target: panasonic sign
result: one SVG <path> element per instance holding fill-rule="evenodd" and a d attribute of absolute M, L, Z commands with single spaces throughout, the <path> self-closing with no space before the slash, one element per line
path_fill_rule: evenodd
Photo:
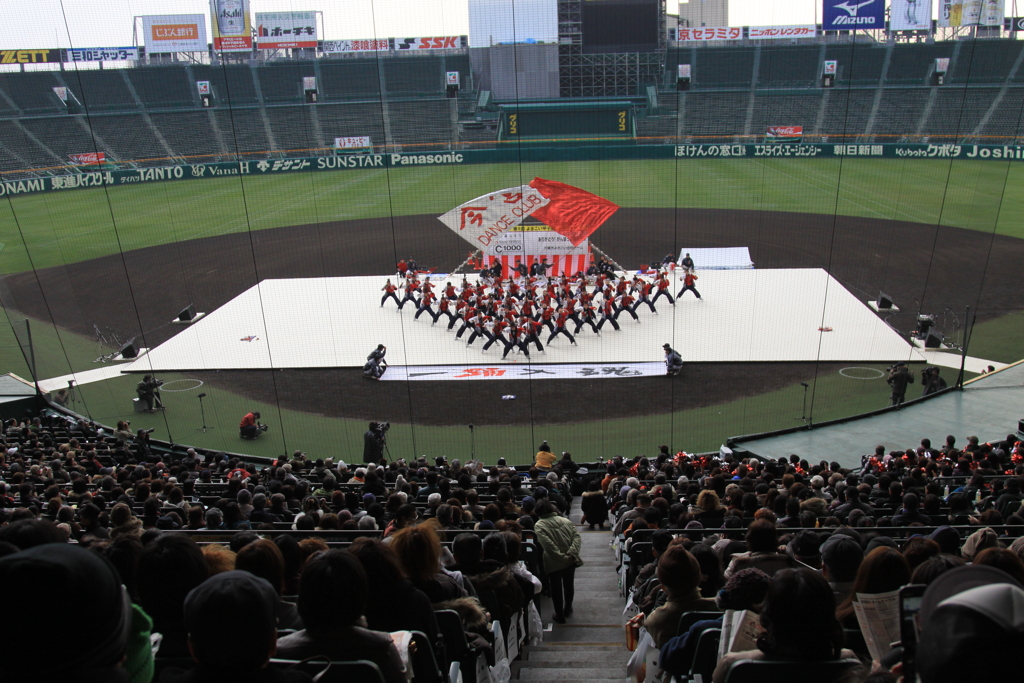
<path fill-rule="evenodd" d="M 834 0 L 823 0 L 823 30 L 830 31 L 865 29 L 884 29 L 884 0 L 846 0 L 838 3 Z"/>

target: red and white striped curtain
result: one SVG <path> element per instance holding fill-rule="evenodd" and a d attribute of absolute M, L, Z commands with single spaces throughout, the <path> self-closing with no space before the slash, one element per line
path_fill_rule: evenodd
<path fill-rule="evenodd" d="M 548 276 L 555 276 L 564 275 L 571 276 L 579 272 L 585 272 L 589 267 L 591 259 L 589 252 L 581 254 L 569 255 L 529 255 L 518 258 L 525 263 L 528 268 L 543 257 L 547 257 L 547 263 L 551 266 L 548 270 Z M 502 268 L 502 278 L 510 277 L 511 268 L 515 265 L 516 256 L 503 256 L 497 257 L 485 254 L 483 258 L 486 266 L 491 267 L 496 261 L 500 261 Z"/>

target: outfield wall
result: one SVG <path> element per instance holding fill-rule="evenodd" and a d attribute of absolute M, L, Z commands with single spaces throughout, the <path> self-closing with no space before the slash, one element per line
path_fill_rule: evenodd
<path fill-rule="evenodd" d="M 211 163 L 123 170 L 82 171 L 23 180 L 3 182 L 0 186 L 0 196 L 57 191 L 89 187 L 114 186 L 175 180 L 202 179 L 311 171 L 327 171 L 370 168 L 511 163 L 689 158 L 766 158 L 833 158 L 838 157 L 881 158 L 960 159 L 999 161 L 1024 161 L 1024 145 L 1011 146 L 940 144 L 870 144 L 773 143 L 769 144 L 698 144 L 676 145 L 551 147 L 511 146 L 497 149 L 423 154 L 371 154 Z"/>

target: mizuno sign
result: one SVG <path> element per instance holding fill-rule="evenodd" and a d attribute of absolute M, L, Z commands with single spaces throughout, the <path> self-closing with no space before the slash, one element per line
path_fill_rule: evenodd
<path fill-rule="evenodd" d="M 845 0 L 839 4 L 832 0 L 823 0 L 823 30 L 853 30 L 858 28 L 869 29 L 867 28 L 881 29 L 885 28 L 884 17 L 884 0 Z"/>

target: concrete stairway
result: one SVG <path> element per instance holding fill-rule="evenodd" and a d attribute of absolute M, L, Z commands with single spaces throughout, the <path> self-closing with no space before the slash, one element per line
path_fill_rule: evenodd
<path fill-rule="evenodd" d="M 580 527 L 582 542 L 581 554 L 585 564 L 576 570 L 574 612 L 565 625 L 553 623 L 551 619 L 552 609 L 550 599 L 542 598 L 541 615 L 546 630 L 542 644 L 525 648 L 518 666 L 513 666 L 513 679 L 528 681 L 558 681 L 577 682 L 609 680 L 624 680 L 625 666 L 630 654 L 624 647 L 624 632 L 620 625 L 620 618 L 625 602 L 619 595 L 613 553 L 609 545 L 611 538 L 610 531 L 588 531 L 589 527 Z M 574 502 L 570 517 L 578 526 L 580 515 L 578 497 Z"/>

